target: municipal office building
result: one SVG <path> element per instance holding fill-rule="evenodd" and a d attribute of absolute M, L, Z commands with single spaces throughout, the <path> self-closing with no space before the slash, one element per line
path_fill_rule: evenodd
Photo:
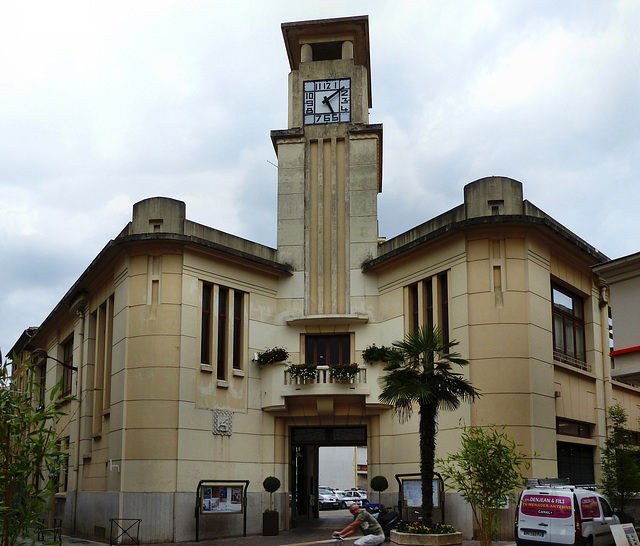
<path fill-rule="evenodd" d="M 282 78 L 288 77 L 288 121 L 271 132 L 277 175 L 277 248 L 271 248 L 189 220 L 188 204 L 168 197 L 152 197 L 134 205 L 131 219 L 104 247 L 38 328 L 28 328 L 14 346 L 19 360 L 36 352 L 43 383 L 49 388 L 62 378 L 65 390 L 78 398 L 66 406 L 63 449 L 70 455 L 60 489 L 52 502 L 65 534 L 106 540 L 110 518 L 140 518 L 142 542 L 180 542 L 202 537 L 243 535 L 242 514 L 195 515 L 201 483 L 240 483 L 246 495 L 247 534 L 262 533 L 262 513 L 270 504 L 262 480 L 275 475 L 283 485 L 273 496 L 282 529 L 318 516 L 318 453 L 321 446 L 355 446 L 367 448 L 367 480 L 382 474 L 391 486 L 381 495 L 384 505 L 397 504 L 399 486 L 394 476 L 419 472 L 417 415 L 404 424 L 378 399 L 384 363 L 364 361 L 362 351 L 370 346 L 390 345 L 421 325 L 437 325 L 470 365 L 461 369 L 483 396 L 474 403 L 438 416 L 438 457 L 458 450 L 462 425 L 502 425 L 531 458 L 531 477 L 570 477 L 576 484 L 600 480 L 600 451 L 606 435 L 606 408 L 618 402 L 627 408 L 630 423 L 637 423 L 640 390 L 610 363 L 609 286 L 592 269 L 609 259 L 524 197 L 523 183 L 506 177 L 479 178 L 460 188 L 460 205 L 385 241 L 378 232 L 377 197 L 382 192 L 383 126 L 369 123 L 372 94 L 368 17 L 284 23 L 281 28 L 290 66 L 282 66 Z M 454 491 L 446 492 L 446 519 L 470 538 L 474 530 L 470 512 Z M 342 363 L 358 363 L 357 374 L 345 383 L 331 376 L 330 367 Z M 276 347 L 287 349 L 287 360 L 259 365 L 257 354 Z M 313 382 L 293 375 L 291 366 L 314 363 L 318 373 Z"/>

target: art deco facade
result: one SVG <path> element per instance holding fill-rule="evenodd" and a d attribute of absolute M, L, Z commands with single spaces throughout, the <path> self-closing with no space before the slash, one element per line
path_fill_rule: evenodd
<path fill-rule="evenodd" d="M 316 515 L 318 446 L 367 446 L 368 476 L 385 475 L 392 487 L 382 498 L 389 505 L 398 497 L 394 475 L 418 472 L 417 420 L 403 425 L 378 398 L 382 363 L 364 363 L 361 353 L 369 344 L 388 345 L 421 324 L 439 325 L 471 364 L 465 372 L 482 394 L 480 401 L 439 417 L 438 455 L 457 449 L 461 425 L 504 424 L 526 453 L 533 453 L 531 476 L 569 476 L 580 482 L 598 480 L 599 450 L 606 433 L 606 406 L 622 402 L 636 423 L 640 390 L 612 378 L 610 368 L 607 288 L 590 269 L 607 258 L 524 198 L 521 183 L 505 177 L 484 178 L 466 185 L 462 204 L 386 242 L 377 233 L 377 196 L 382 190 L 382 126 L 368 123 L 371 89 L 367 17 L 352 18 L 284 24 L 282 28 L 290 63 L 288 128 L 271 132 L 278 163 L 277 249 L 266 247 L 188 220 L 184 202 L 155 197 L 135 204 L 132 221 L 104 248 L 42 324 L 15 344 L 22 357 L 37 349 L 79 368 L 73 373 L 50 358 L 40 362 L 47 387 L 61 377 L 80 401 L 70 404 L 65 446 L 70 455 L 65 488 L 55 501 L 66 532 L 101 539 L 111 518 L 142 518 L 142 541 L 193 541 L 196 532 L 195 493 L 200 480 L 248 480 L 249 533 L 261 532 L 261 514 L 270 501 L 261 484 L 265 476 L 276 475 L 284 484 L 275 497 L 282 525 Z M 201 536 L 242 534 L 242 518 L 232 514 L 201 518 Z M 447 520 L 472 535 L 471 517 L 454 493 L 448 494 Z M 360 369 L 353 383 L 335 383 L 327 374 L 328 364 L 358 362 Z M 318 363 L 321 377 L 310 385 L 291 379 L 288 364 Z M 276 346 L 287 348 L 290 361 L 261 367 L 253 361 L 255 353 Z"/>

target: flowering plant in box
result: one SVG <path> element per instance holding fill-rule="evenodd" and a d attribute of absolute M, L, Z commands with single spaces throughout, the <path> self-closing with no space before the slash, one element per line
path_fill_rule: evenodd
<path fill-rule="evenodd" d="M 363 360 L 366 362 L 377 362 L 375 361 L 388 362 L 389 360 L 389 353 L 394 350 L 389 347 L 383 345 L 379 347 L 373 344 L 363 349 L 362 353 Z"/>
<path fill-rule="evenodd" d="M 288 369 L 290 374 L 291 378 L 300 378 L 305 380 L 317 378 L 318 372 L 316 364 L 298 364 L 296 365 L 290 365 Z"/>
<path fill-rule="evenodd" d="M 352 379 L 357 375 L 358 371 L 358 364 L 356 363 L 351 364 L 347 363 L 345 364 L 337 364 L 329 366 L 329 374 L 331 378 L 340 380 L 345 379 Z"/>
<path fill-rule="evenodd" d="M 275 347 L 258 353 L 257 363 L 261 365 L 269 364 L 286 360 L 290 356 L 287 350 L 279 347 Z"/>
<path fill-rule="evenodd" d="M 435 523 L 430 526 L 426 526 L 423 522 L 418 521 L 416 522 L 405 523 L 398 527 L 397 531 L 402 533 L 415 534 L 449 534 L 457 532 L 451 525 Z"/>

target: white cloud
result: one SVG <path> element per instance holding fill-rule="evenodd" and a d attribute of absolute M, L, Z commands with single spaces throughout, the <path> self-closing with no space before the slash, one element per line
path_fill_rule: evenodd
<path fill-rule="evenodd" d="M 0 319 L 0 341 L 4 347 L 13 343 L 24 328 L 42 320 L 95 255 L 130 221 L 133 203 L 156 194 L 184 200 L 189 219 L 263 243 L 275 246 L 276 174 L 269 130 L 287 127 L 287 61 L 279 24 L 288 21 L 369 14 L 373 94 L 372 123 L 384 122 L 383 194 L 379 199 L 380 234 L 391 237 L 461 203 L 464 184 L 496 173 L 524 182 L 524 196 L 611 257 L 638 251 L 634 205 L 639 197 L 635 175 L 640 169 L 640 108 L 637 98 L 640 87 L 640 2 L 583 0 L 520 2 L 489 0 L 371 2 L 362 0 L 332 1 L 314 5 L 290 0 L 275 3 L 246 0 L 232 4 L 210 1 L 27 1 L 2 4 L 0 18 L 0 253 L 16 265 L 1 275 L 6 315 Z M 50 264 L 44 276 L 33 263 Z"/>

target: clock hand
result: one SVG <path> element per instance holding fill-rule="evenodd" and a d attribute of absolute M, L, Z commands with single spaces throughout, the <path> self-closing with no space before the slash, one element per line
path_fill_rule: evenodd
<path fill-rule="evenodd" d="M 331 113 L 335 113 L 334 112 L 333 108 L 330 102 L 330 98 L 334 96 L 333 94 L 331 97 L 326 97 L 326 96 L 323 98 L 322 103 L 328 106 L 331 111 Z"/>
<path fill-rule="evenodd" d="M 325 97 L 326 100 L 332 100 L 334 96 L 335 96 L 341 91 L 345 88 L 343 87 L 341 87 L 341 88 L 337 90 L 332 94 L 328 97 Z"/>
<path fill-rule="evenodd" d="M 344 87 L 341 87 L 341 88 L 337 90 L 329 96 L 327 97 L 325 96 L 322 101 L 322 103 L 327 105 L 330 109 L 333 114 L 335 112 L 334 111 L 330 103 L 330 102 L 333 98 L 334 97 L 344 89 Z"/>

